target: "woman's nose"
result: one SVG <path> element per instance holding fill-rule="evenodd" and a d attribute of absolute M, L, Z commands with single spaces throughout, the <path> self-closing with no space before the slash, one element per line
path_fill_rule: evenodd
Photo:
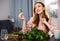
<path fill-rule="evenodd" d="M 40 11 L 38 8 L 37 11 Z"/>

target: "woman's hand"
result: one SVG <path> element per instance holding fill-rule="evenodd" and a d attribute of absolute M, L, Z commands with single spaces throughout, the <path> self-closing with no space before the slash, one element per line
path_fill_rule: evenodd
<path fill-rule="evenodd" d="M 43 18 L 43 23 L 46 23 L 47 22 L 45 18 Z"/>
<path fill-rule="evenodd" d="M 41 19 L 42 23 L 46 24 L 45 23 L 47 22 L 45 18 L 43 18 Z"/>
<path fill-rule="evenodd" d="M 48 27 L 48 29 L 51 25 L 47 22 L 45 18 L 43 18 L 42 21 L 42 23 L 46 24 Z"/>
<path fill-rule="evenodd" d="M 22 11 L 19 15 L 19 18 L 23 20 L 25 20 L 25 18 L 23 14 L 23 13 Z"/>

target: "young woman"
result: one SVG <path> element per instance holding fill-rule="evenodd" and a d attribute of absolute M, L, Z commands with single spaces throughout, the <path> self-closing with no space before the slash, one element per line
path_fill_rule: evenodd
<path fill-rule="evenodd" d="M 38 30 L 42 30 L 43 32 L 48 33 L 50 34 L 51 32 L 51 36 L 53 34 L 55 29 L 56 29 L 56 26 L 53 18 L 52 17 L 48 17 L 50 16 L 46 13 L 45 6 L 42 2 L 36 2 L 34 6 L 34 16 L 32 17 L 31 18 L 28 22 L 26 26 L 25 18 L 23 14 L 24 13 L 20 13 L 19 18 L 22 19 L 23 23 L 22 29 L 22 33 L 24 30 L 25 33 L 32 29 L 34 27 L 38 29 Z"/>

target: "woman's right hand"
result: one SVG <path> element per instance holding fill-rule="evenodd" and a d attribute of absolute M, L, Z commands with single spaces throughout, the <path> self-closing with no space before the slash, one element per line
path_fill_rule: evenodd
<path fill-rule="evenodd" d="M 19 15 L 19 18 L 23 20 L 25 20 L 25 18 L 23 14 L 23 13 L 22 11 Z"/>

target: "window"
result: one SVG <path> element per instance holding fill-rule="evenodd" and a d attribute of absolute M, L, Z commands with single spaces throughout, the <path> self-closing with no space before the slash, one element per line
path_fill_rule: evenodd
<path fill-rule="evenodd" d="M 57 14 L 58 8 L 58 0 L 44 0 L 44 4 L 45 4 L 48 9 L 49 7 L 49 12 L 50 16 L 57 18 Z"/>

